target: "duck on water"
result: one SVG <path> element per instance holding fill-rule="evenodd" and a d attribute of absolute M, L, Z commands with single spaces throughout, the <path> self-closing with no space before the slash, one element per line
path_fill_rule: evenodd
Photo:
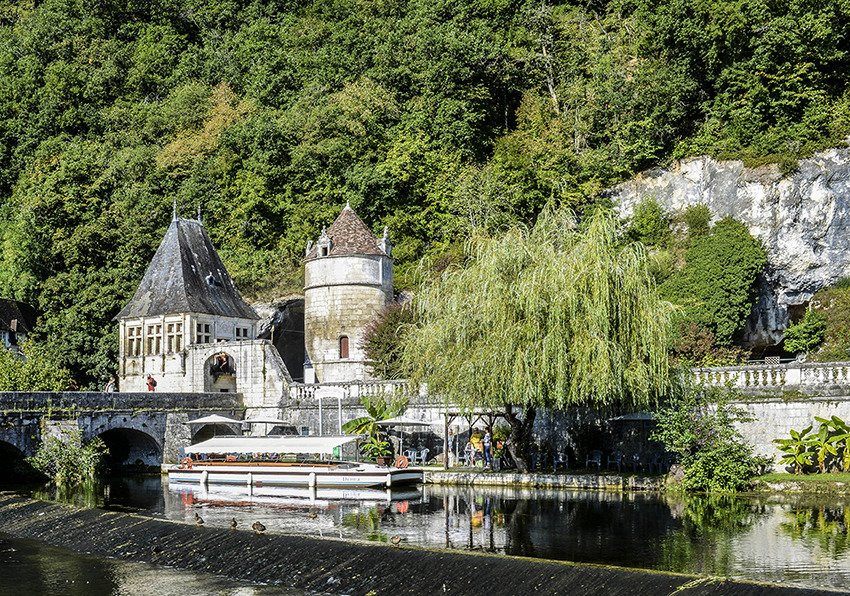
<path fill-rule="evenodd" d="M 393 487 L 414 485 L 424 482 L 422 469 L 406 467 L 406 458 L 401 457 L 390 467 L 362 462 L 350 462 L 329 459 L 340 446 L 357 440 L 358 436 L 333 436 L 311 437 L 298 436 L 244 437 L 216 437 L 184 449 L 186 457 L 178 464 L 167 469 L 169 481 L 174 483 L 211 484 L 235 484 L 251 486 L 296 486 L 312 488 L 329 487 L 350 488 Z"/>

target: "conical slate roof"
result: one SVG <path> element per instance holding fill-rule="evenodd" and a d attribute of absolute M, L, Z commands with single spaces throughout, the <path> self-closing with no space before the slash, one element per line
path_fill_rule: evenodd
<path fill-rule="evenodd" d="M 325 232 L 331 241 L 331 247 L 328 256 L 367 255 L 379 255 L 386 256 L 385 252 L 380 248 L 377 239 L 349 205 L 346 206 L 330 227 Z M 318 255 L 318 245 L 314 245 L 305 258 L 312 259 Z"/>
<path fill-rule="evenodd" d="M 199 221 L 174 217 L 133 298 L 115 318 L 119 319 L 156 316 L 181 313 L 198 313 L 258 320 L 256 312 L 242 299 L 205 230 Z"/>

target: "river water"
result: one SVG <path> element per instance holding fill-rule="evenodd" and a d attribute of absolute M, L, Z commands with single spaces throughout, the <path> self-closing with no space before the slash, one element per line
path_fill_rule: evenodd
<path fill-rule="evenodd" d="M 390 493 L 383 491 L 310 493 L 306 490 L 255 489 L 252 495 L 243 487 L 205 491 L 196 486 L 170 486 L 160 477 L 116 478 L 94 493 L 60 496 L 80 504 L 134 512 L 192 523 L 197 512 L 209 526 L 227 527 L 232 517 L 245 529 L 258 519 L 272 532 L 388 542 L 396 535 L 407 543 L 440 548 L 478 550 L 504 554 L 758 580 L 820 588 L 846 589 L 850 584 L 850 496 L 820 500 L 800 496 L 736 497 L 694 496 L 679 498 L 648 494 L 425 486 L 413 491 Z M 109 580 L 120 586 L 129 564 L 112 561 L 105 563 Z M 252 593 L 232 590 L 263 589 L 241 585 L 211 586 L 205 593 Z M 182 571 L 178 575 L 191 581 L 203 581 Z M 36 491 L 37 497 L 56 498 Z"/>

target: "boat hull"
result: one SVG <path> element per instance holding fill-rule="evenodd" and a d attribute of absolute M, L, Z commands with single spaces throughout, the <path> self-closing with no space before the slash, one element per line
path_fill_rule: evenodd
<path fill-rule="evenodd" d="M 197 484 L 219 484 L 265 486 L 272 486 L 357 488 L 382 487 L 387 488 L 419 484 L 423 482 L 423 471 L 413 468 L 402 469 L 373 467 L 369 468 L 340 469 L 325 467 L 295 466 L 278 468 L 263 466 L 196 465 L 190 468 L 177 466 L 168 469 L 169 482 Z"/>

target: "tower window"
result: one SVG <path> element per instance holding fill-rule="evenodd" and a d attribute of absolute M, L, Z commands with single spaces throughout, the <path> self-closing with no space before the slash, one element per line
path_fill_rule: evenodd
<path fill-rule="evenodd" d="M 329 252 L 329 248 L 326 246 L 322 246 L 321 249 L 321 256 L 328 256 Z"/>
<path fill-rule="evenodd" d="M 349 358 L 349 340 L 348 336 L 341 336 L 339 340 L 339 359 L 345 359 Z"/>

